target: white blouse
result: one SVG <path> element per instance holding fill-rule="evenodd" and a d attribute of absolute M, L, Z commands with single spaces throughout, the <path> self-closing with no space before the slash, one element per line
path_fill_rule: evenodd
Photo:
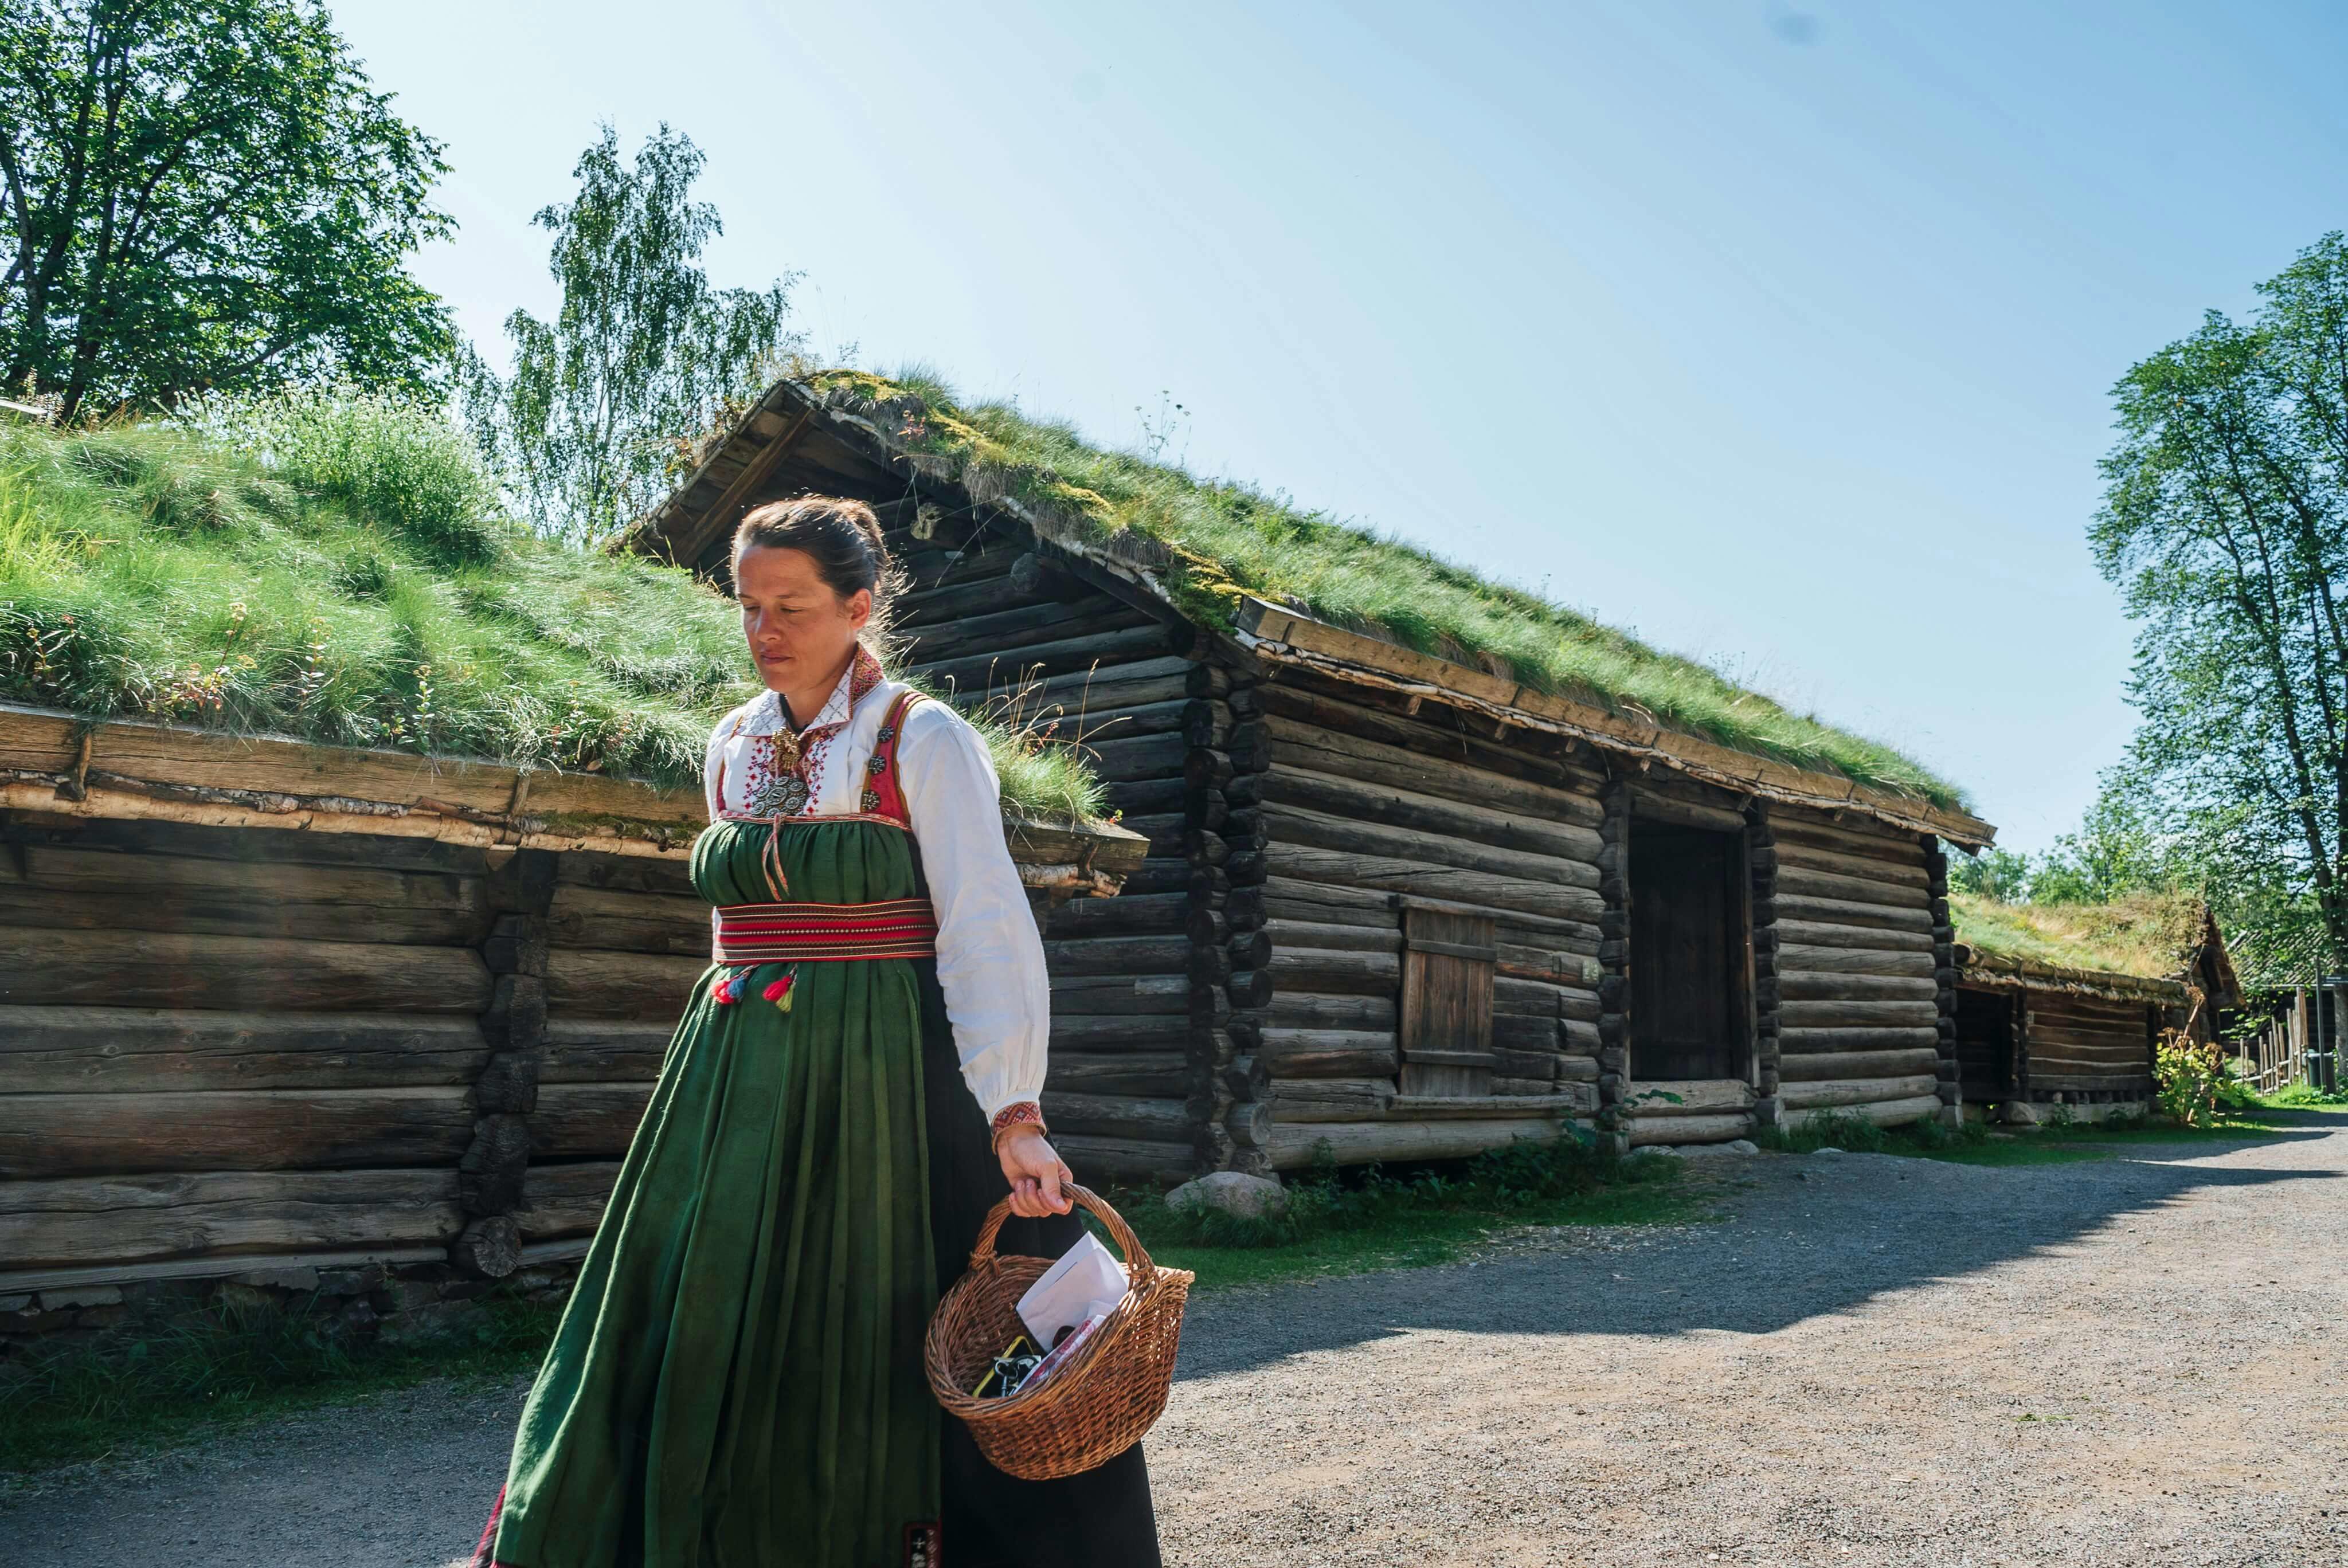
<path fill-rule="evenodd" d="M 989 1120 L 1009 1104 L 1039 1100 L 1045 1074 L 1049 1023 L 1049 992 L 1040 934 L 1004 839 L 997 777 L 983 739 L 950 705 L 932 700 L 913 704 L 898 743 L 899 779 L 937 920 L 936 968 L 964 1080 Z M 852 666 L 803 736 L 809 790 L 798 817 L 848 815 L 860 812 L 865 776 L 883 716 L 905 685 L 885 678 L 856 696 Z M 771 737 L 788 728 L 779 696 L 770 691 L 729 713 L 716 726 L 705 762 L 705 787 L 709 816 L 769 815 L 776 809 L 764 765 L 773 758 Z M 755 811 L 754 795 L 768 796 Z"/>

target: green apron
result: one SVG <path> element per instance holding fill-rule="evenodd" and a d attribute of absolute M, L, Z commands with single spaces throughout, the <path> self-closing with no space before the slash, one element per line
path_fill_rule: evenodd
<path fill-rule="evenodd" d="M 940 1286 L 932 1255 L 922 1072 L 922 977 L 911 958 L 798 963 L 788 1012 L 760 994 L 787 966 L 753 968 L 730 1005 L 712 993 L 730 971 L 714 965 L 696 984 L 521 1419 L 490 1556 L 516 1568 L 889 1568 L 935 1557 L 942 1413 L 928 1389 L 918 1349 Z M 699 835 L 691 864 L 696 890 L 717 906 L 767 902 L 769 834 L 788 900 L 847 905 L 921 896 L 914 843 L 904 830 L 867 820 L 718 821 Z"/>

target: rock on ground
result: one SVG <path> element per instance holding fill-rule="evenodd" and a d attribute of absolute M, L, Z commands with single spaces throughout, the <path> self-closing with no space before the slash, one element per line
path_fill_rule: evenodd
<path fill-rule="evenodd" d="M 2348 1118 L 2309 1117 L 2284 1141 L 2141 1146 L 2120 1161 L 1994 1169 L 1873 1155 L 1761 1157 L 1689 1168 L 1729 1214 L 1717 1225 L 1517 1233 L 1471 1263 L 1209 1296 L 1193 1303 L 1172 1403 L 1148 1443 L 1168 1563 L 1359 1565 L 1742 1564 L 1988 1568 L 1993 1564 L 2309 1565 L 2348 1563 L 2348 1505 L 2337 1455 L 2348 1418 L 2342 1334 L 2348 1299 L 2338 1240 L 2348 1225 Z M 18 1487 L 0 1506 L 0 1561 L 15 1568 L 78 1568 L 97 1559 L 158 1568 L 252 1568 L 312 1561 L 348 1568 L 435 1568 L 465 1556 L 498 1483 L 523 1388 L 490 1399 L 438 1386 L 224 1439 L 154 1460 L 98 1463 Z"/>

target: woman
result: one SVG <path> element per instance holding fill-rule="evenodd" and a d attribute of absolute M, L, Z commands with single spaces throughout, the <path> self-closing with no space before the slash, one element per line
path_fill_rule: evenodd
<path fill-rule="evenodd" d="M 1008 1192 L 1013 1212 L 999 1250 L 1056 1256 L 1081 1234 L 1036 1102 L 1045 1077 L 1049 1002 L 1040 943 L 1002 834 L 996 779 L 982 740 L 949 708 L 886 678 L 861 641 L 890 578 L 877 518 L 861 502 L 812 497 L 757 508 L 736 534 L 733 571 L 749 648 L 768 692 L 720 721 L 706 751 L 709 825 L 692 852 L 695 886 L 713 904 L 714 964 L 696 985 L 522 1417 L 505 1487 L 474 1561 L 518 1568 L 977 1568 L 1017 1564 L 1155 1568 L 1159 1553 L 1139 1445 L 1098 1470 L 1055 1482 L 1019 1481 L 989 1465 L 960 1422 L 945 1419 L 925 1384 L 922 1337 L 940 1291 L 962 1273 L 986 1212 Z"/>

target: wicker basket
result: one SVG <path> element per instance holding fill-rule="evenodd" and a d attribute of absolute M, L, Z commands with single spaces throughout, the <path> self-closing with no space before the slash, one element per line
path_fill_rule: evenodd
<path fill-rule="evenodd" d="M 978 1236 L 968 1272 L 945 1293 L 926 1331 L 925 1358 L 930 1385 L 942 1408 L 967 1423 L 982 1453 L 998 1468 L 1020 1479 L 1046 1480 L 1079 1473 L 1106 1462 L 1138 1440 L 1161 1415 L 1168 1399 L 1191 1272 L 1159 1267 L 1114 1207 L 1081 1185 L 1067 1184 L 1062 1190 L 1103 1222 L 1126 1260 L 1129 1286 L 1125 1297 L 1072 1357 L 1037 1388 L 994 1399 L 975 1399 L 969 1391 L 1012 1337 L 1025 1329 L 1015 1311 L 1019 1298 L 1052 1265 L 1051 1259 L 997 1255 L 994 1245 L 1009 1209 L 1008 1201 L 996 1204 Z"/>

